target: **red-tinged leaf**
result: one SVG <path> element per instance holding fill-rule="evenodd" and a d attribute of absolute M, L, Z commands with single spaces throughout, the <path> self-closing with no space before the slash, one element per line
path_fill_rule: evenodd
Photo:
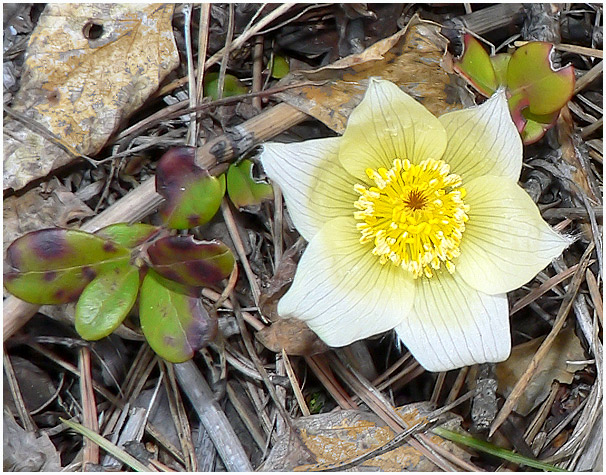
<path fill-rule="evenodd" d="M 528 119 L 522 131 L 521 136 L 524 145 L 528 145 L 536 142 L 542 138 L 546 132 L 550 127 L 544 124 Z"/>
<path fill-rule="evenodd" d="M 495 92 L 498 86 L 497 78 L 489 55 L 479 41 L 469 34 L 464 35 L 464 50 L 462 55 L 454 64 L 454 69 L 458 72 L 475 88 L 483 95 L 489 97 Z"/>
<path fill-rule="evenodd" d="M 214 177 L 194 164 L 195 148 L 191 147 L 175 147 L 164 154 L 157 167 L 156 180 L 156 191 L 166 199 L 166 204 L 160 209 L 160 214 L 167 225 L 174 229 L 189 229 L 204 224 L 212 219 L 218 210 L 225 191 L 225 176 Z"/>
<path fill-rule="evenodd" d="M 213 340 L 217 333 L 217 322 L 209 316 L 200 299 L 177 293 L 162 285 L 154 272 L 150 270 L 144 279 L 140 292 L 140 306 L 139 311 L 142 330 L 150 346 L 158 355 L 171 362 L 176 363 L 182 362 L 192 358 L 195 352 Z"/>
<path fill-rule="evenodd" d="M 94 234 L 109 239 L 116 243 L 129 249 L 133 249 L 147 241 L 152 237 L 159 232 L 161 228 L 151 225 L 140 223 L 131 224 L 125 223 L 119 223 L 110 225 L 99 230 Z"/>
<path fill-rule="evenodd" d="M 86 285 L 101 273 L 128 263 L 130 256 L 129 250 L 113 242 L 82 231 L 52 228 L 29 233 L 16 240 L 8 247 L 6 261 L 10 269 L 4 276 L 4 285 L 9 292 L 21 299 L 34 304 L 60 304 L 76 300 Z"/>
<path fill-rule="evenodd" d="M 229 167 L 227 175 L 227 192 L 232 203 L 239 209 L 257 206 L 264 201 L 273 198 L 273 189 L 269 184 L 255 180 L 252 173 L 253 167 L 253 162 L 249 160 L 244 160 L 238 165 L 233 164 Z"/>
<path fill-rule="evenodd" d="M 519 133 L 521 134 L 526 124 L 526 119 L 524 116 L 523 112 L 528 106 L 528 99 L 525 95 L 521 94 L 511 96 L 508 100 L 508 105 L 512 119 Z"/>
<path fill-rule="evenodd" d="M 553 44 L 542 42 L 530 42 L 515 51 L 510 60 L 507 72 L 507 83 L 512 95 L 523 94 L 528 100 L 528 106 L 533 114 L 543 115 L 552 113 L 562 108 L 569 100 L 573 94 L 575 81 L 574 68 L 570 65 L 555 71 L 550 60 Z"/>
<path fill-rule="evenodd" d="M 75 327 L 80 336 L 87 340 L 98 340 L 111 334 L 123 322 L 135 303 L 139 287 L 139 270 L 130 263 L 110 270 L 99 275 L 85 287 L 77 302 L 75 314 Z"/>
<path fill-rule="evenodd" d="M 158 240 L 149 247 L 147 252 L 153 269 L 164 277 L 189 287 L 203 287 L 216 285 L 231 274 L 235 264 L 235 259 L 230 249 L 224 244 L 218 241 L 197 241 L 191 236 L 169 236 Z"/>

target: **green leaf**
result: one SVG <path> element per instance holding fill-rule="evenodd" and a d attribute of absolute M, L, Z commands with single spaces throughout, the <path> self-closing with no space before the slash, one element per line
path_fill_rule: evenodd
<path fill-rule="evenodd" d="M 16 240 L 8 247 L 6 261 L 11 271 L 4 273 L 4 285 L 9 292 L 21 299 L 34 304 L 60 304 L 76 300 L 86 285 L 99 274 L 124 265 L 129 262 L 130 252 L 125 248 L 113 242 L 82 231 L 53 228 L 29 233 Z"/>
<path fill-rule="evenodd" d="M 465 34 L 464 39 L 464 51 L 461 57 L 455 61 L 454 66 L 455 71 L 459 72 L 468 82 L 482 94 L 487 97 L 491 96 L 496 90 L 498 86 L 497 78 L 489 55 L 480 42 L 476 40 L 471 34 Z"/>
<path fill-rule="evenodd" d="M 524 456 L 496 446 L 487 442 L 477 439 L 473 437 L 457 433 L 440 427 L 432 428 L 432 432 L 443 438 L 484 452 L 514 463 L 546 471 L 563 472 L 568 471 L 558 467 L 529 458 Z"/>
<path fill-rule="evenodd" d="M 284 56 L 278 55 L 273 55 L 273 61 L 271 65 L 271 76 L 276 79 L 281 79 L 289 73 L 290 69 L 289 64 Z"/>
<path fill-rule="evenodd" d="M 490 57 L 491 62 L 495 73 L 496 81 L 498 86 L 504 86 L 508 83 L 506 78 L 509 62 L 511 58 L 511 54 L 507 53 L 501 53 Z"/>
<path fill-rule="evenodd" d="M 140 292 L 140 320 L 142 330 L 151 348 L 160 356 L 170 362 L 179 363 L 191 359 L 196 351 L 214 339 L 217 333 L 217 321 L 210 317 L 204 307 L 201 299 L 178 293 L 162 285 L 155 272 L 151 269 L 144 279 Z"/>
<path fill-rule="evenodd" d="M 550 58 L 553 48 L 553 44 L 542 42 L 530 42 L 516 50 L 511 57 L 507 72 L 507 84 L 512 95 L 520 94 L 528 99 L 528 106 L 531 113 L 541 115 L 549 114 L 559 110 L 569 101 L 573 93 L 575 81 L 574 70 L 571 65 L 557 70 L 553 69 Z"/>
<path fill-rule="evenodd" d="M 147 251 L 153 269 L 164 277 L 188 287 L 203 287 L 216 285 L 231 274 L 235 265 L 235 259 L 230 249 L 220 241 L 197 241 L 191 235 L 187 236 L 169 236 L 158 240 L 151 245 Z"/>
<path fill-rule="evenodd" d="M 273 198 L 273 190 L 270 184 L 254 180 L 252 172 L 253 162 L 249 160 L 243 160 L 239 165 L 231 164 L 227 174 L 227 192 L 232 203 L 239 209 L 251 206 L 257 206 L 265 200 Z"/>
<path fill-rule="evenodd" d="M 152 225 L 140 223 L 131 224 L 125 223 L 116 223 L 103 228 L 97 231 L 95 234 L 105 238 L 110 239 L 116 243 L 129 249 L 134 249 L 142 244 L 158 233 L 161 228 Z"/>
<path fill-rule="evenodd" d="M 212 219 L 218 210 L 225 192 L 225 176 L 216 177 L 212 176 L 206 171 L 195 165 L 194 160 L 196 148 L 190 147 L 174 147 L 164 154 L 157 167 L 156 178 L 156 191 L 166 199 L 166 203 L 160 210 L 160 214 L 167 226 L 176 229 L 189 229 L 204 224 Z"/>
<path fill-rule="evenodd" d="M 224 79 L 223 96 L 221 97 L 230 97 L 245 94 L 249 91 L 234 75 L 226 74 Z M 211 97 L 214 102 L 219 99 L 219 72 L 211 72 L 204 75 L 204 96 Z"/>
<path fill-rule="evenodd" d="M 86 286 L 77 303 L 75 315 L 75 328 L 79 335 L 86 340 L 97 340 L 109 335 L 121 324 L 132 308 L 136 300 L 139 287 L 139 269 L 129 264 L 126 264 L 103 273 L 97 277 Z"/>

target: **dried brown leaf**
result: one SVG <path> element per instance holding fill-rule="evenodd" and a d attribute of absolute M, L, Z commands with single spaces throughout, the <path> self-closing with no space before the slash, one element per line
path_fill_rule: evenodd
<path fill-rule="evenodd" d="M 359 54 L 351 55 L 323 68 L 312 71 L 303 71 L 291 73 L 281 81 L 282 86 L 307 80 L 326 81 L 322 86 L 305 86 L 292 89 L 277 95 L 282 99 L 293 106 L 323 122 L 329 127 L 339 133 L 343 133 L 350 112 L 361 100 L 370 77 L 378 77 L 392 81 L 400 86 L 436 115 L 473 105 L 473 99 L 459 78 L 446 72 L 441 66 L 441 60 L 446 50 L 447 40 L 440 34 L 438 25 L 420 20 L 415 16 L 405 29 L 388 38 L 374 44 Z"/>

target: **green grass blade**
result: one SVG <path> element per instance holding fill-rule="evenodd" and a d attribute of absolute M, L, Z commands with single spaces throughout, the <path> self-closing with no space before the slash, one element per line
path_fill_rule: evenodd
<path fill-rule="evenodd" d="M 566 472 L 567 470 L 520 455 L 511 451 L 497 447 L 487 442 L 465 435 L 438 427 L 431 429 L 434 433 L 453 442 L 461 444 L 489 454 L 494 455 L 510 462 L 546 471 L 561 472 Z"/>
<path fill-rule="evenodd" d="M 140 472 L 149 472 L 150 468 L 140 462 L 135 458 L 100 435 L 78 423 L 60 418 L 63 423 L 85 437 L 86 437 L 99 446 L 108 453 L 125 464 L 129 466 L 134 470 Z"/>

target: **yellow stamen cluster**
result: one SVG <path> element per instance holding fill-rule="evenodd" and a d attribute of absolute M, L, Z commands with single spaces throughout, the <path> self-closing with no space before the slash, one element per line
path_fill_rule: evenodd
<path fill-rule="evenodd" d="M 451 274 L 455 268 L 452 260 L 460 254 L 459 246 L 468 216 L 469 207 L 464 204 L 465 189 L 461 187 L 462 181 L 459 175 L 449 174 L 450 166 L 441 160 L 427 159 L 414 166 L 407 160 L 395 159 L 391 168 L 367 169 L 366 173 L 377 185 L 367 188 L 357 183 L 353 188 L 362 196 L 353 204 L 359 211 L 354 212 L 354 217 L 362 222 L 356 224 L 361 233 L 360 243 L 374 242 L 373 254 L 379 256 L 381 264 L 391 263 L 407 270 L 416 278 L 423 276 L 432 277 L 434 271 L 443 263 Z"/>

